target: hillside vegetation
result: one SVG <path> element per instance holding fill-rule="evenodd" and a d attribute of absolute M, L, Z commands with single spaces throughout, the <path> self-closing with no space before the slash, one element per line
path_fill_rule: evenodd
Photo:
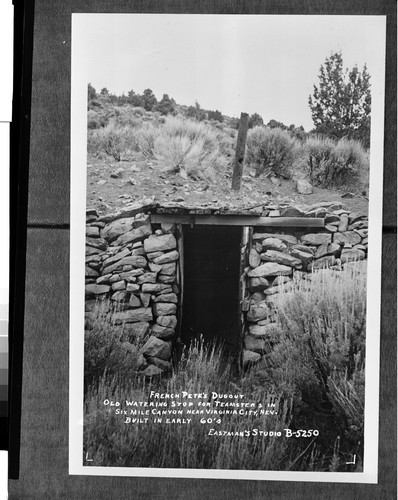
<path fill-rule="evenodd" d="M 237 119 L 224 116 L 218 111 L 204 111 L 197 102 L 195 106 L 182 106 L 167 98 L 150 106 L 143 100 L 129 100 L 143 106 L 137 106 L 105 93 L 90 97 L 88 109 L 88 152 L 91 158 L 118 162 L 133 161 L 149 161 L 159 173 L 180 173 L 184 178 L 201 179 L 213 182 L 232 168 L 238 123 Z M 343 139 L 337 141 L 323 136 L 305 133 L 302 127 L 286 126 L 272 119 L 266 126 L 261 117 L 257 114 L 250 116 L 245 163 L 245 168 L 259 178 L 275 177 L 285 179 L 307 178 L 314 186 L 329 189 L 340 188 L 358 193 L 367 189 L 369 162 L 367 152 L 358 141 Z"/>

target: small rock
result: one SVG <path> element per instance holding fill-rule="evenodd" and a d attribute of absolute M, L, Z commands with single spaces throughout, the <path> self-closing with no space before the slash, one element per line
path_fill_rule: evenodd
<path fill-rule="evenodd" d="M 248 321 L 255 322 L 264 319 L 269 316 L 270 312 L 268 307 L 264 304 L 260 304 L 254 306 L 248 311 L 247 316 Z"/>
<path fill-rule="evenodd" d="M 276 263 L 297 268 L 301 268 L 302 264 L 301 260 L 296 258 L 289 254 L 280 252 L 273 250 L 267 250 L 266 252 L 261 254 L 261 260 L 271 262 L 276 262 Z"/>
<path fill-rule="evenodd" d="M 168 293 L 170 294 L 164 294 L 158 295 L 154 301 L 155 303 L 159 302 L 176 303 L 178 302 L 177 295 L 173 293 Z"/>
<path fill-rule="evenodd" d="M 365 252 L 359 249 L 352 249 L 346 250 L 344 248 L 341 254 L 341 261 L 343 264 L 347 262 L 362 260 L 365 258 Z"/>
<path fill-rule="evenodd" d="M 140 299 L 144 307 L 148 307 L 150 302 L 151 296 L 150 294 L 146 293 L 140 293 Z"/>
<path fill-rule="evenodd" d="M 299 194 L 308 195 L 313 193 L 313 188 L 309 181 L 308 181 L 304 179 L 301 179 L 297 181 L 296 187 L 297 191 Z"/>
<path fill-rule="evenodd" d="M 153 308 L 153 312 L 154 316 L 158 316 L 175 315 L 177 311 L 177 307 L 175 304 L 171 303 L 167 303 L 157 302 L 159 303 L 154 303 Z"/>
<path fill-rule="evenodd" d="M 86 236 L 92 238 L 99 238 L 100 236 L 99 228 L 94 226 L 86 226 Z"/>
<path fill-rule="evenodd" d="M 153 325 L 151 330 L 151 334 L 156 337 L 163 340 L 171 340 L 175 333 L 175 330 L 171 328 L 167 328 L 156 324 L 154 325 Z"/>
<path fill-rule="evenodd" d="M 149 364 L 142 372 L 143 375 L 147 377 L 152 377 L 161 375 L 163 372 L 164 371 L 160 368 L 152 364 Z"/>
<path fill-rule="evenodd" d="M 243 368 L 247 368 L 259 362 L 262 356 L 258 353 L 248 350 L 245 349 L 243 352 L 242 363 L 243 361 Z"/>
<path fill-rule="evenodd" d="M 248 276 L 249 278 L 262 277 L 267 277 L 281 275 L 288 275 L 292 274 L 292 268 L 288 266 L 283 265 L 272 262 L 268 262 L 261 265 L 255 269 L 249 271 Z"/>
<path fill-rule="evenodd" d="M 262 245 L 262 249 L 265 250 L 276 250 L 282 252 L 286 251 L 287 247 L 285 243 L 283 243 L 281 239 L 271 237 L 264 240 L 263 239 Z"/>
<path fill-rule="evenodd" d="M 343 233 L 335 233 L 333 236 L 333 242 L 336 243 L 342 243 L 346 244 L 355 245 L 361 243 L 361 236 L 354 231 L 347 231 Z"/>
<path fill-rule="evenodd" d="M 124 280 L 122 280 L 112 283 L 111 287 L 113 291 L 118 291 L 125 290 L 126 286 L 126 284 Z"/>
<path fill-rule="evenodd" d="M 144 248 L 146 253 L 154 253 L 152 252 L 171 250 L 175 249 L 177 244 L 175 238 L 173 234 L 167 234 L 159 236 L 151 236 L 144 241 Z M 154 262 L 157 263 L 159 262 Z"/>
<path fill-rule="evenodd" d="M 128 323 L 141 322 L 148 322 L 153 320 L 153 317 L 151 308 L 138 308 L 140 309 L 135 309 L 119 312 L 113 314 L 112 319 L 116 324 Z"/>
<path fill-rule="evenodd" d="M 266 278 L 262 277 L 254 277 L 256 278 L 251 278 L 249 281 L 249 289 L 253 292 L 261 292 L 265 289 L 269 287 L 269 282 Z"/>
<path fill-rule="evenodd" d="M 111 300 L 117 302 L 121 302 L 125 301 L 128 295 L 125 291 L 117 291 L 111 296 Z"/>
<path fill-rule="evenodd" d="M 314 234 L 307 234 L 302 236 L 301 238 L 301 242 L 307 244 L 312 245 L 319 246 L 325 243 L 330 243 L 331 241 L 331 234 L 325 233 L 316 233 Z"/>
<path fill-rule="evenodd" d="M 251 268 L 255 268 L 259 266 L 261 262 L 261 258 L 259 254 L 256 250 L 252 248 L 250 251 L 249 256 L 249 264 Z"/>
<path fill-rule="evenodd" d="M 347 231 L 349 221 L 348 216 L 347 214 L 342 214 L 340 217 L 340 222 L 338 226 L 338 230 L 339 232 L 343 232 Z"/>
<path fill-rule="evenodd" d="M 153 261 L 155 264 L 160 265 L 174 262 L 178 260 L 179 256 L 179 254 L 177 250 L 173 250 L 173 251 L 162 254 L 159 256 L 154 258 Z"/>
<path fill-rule="evenodd" d="M 132 294 L 131 295 L 129 301 L 129 303 L 130 307 L 135 308 L 140 308 L 142 305 L 140 300 L 136 295 Z"/>
<path fill-rule="evenodd" d="M 148 357 L 147 360 L 150 364 L 155 366 L 161 369 L 165 372 L 171 371 L 172 367 L 172 363 L 169 361 L 163 360 L 159 358 L 155 357 Z"/>
<path fill-rule="evenodd" d="M 85 295 L 88 296 L 97 295 L 101 295 L 109 292 L 110 291 L 110 287 L 111 286 L 107 285 L 90 284 L 85 286 Z"/>
<path fill-rule="evenodd" d="M 335 265 L 336 260 L 334 256 L 330 256 L 325 256 L 320 258 L 316 260 L 311 264 L 310 265 L 312 270 L 330 267 L 334 265 Z"/>
<path fill-rule="evenodd" d="M 265 340 L 260 337 L 259 338 L 255 338 L 248 335 L 246 335 L 244 339 L 244 346 L 247 350 L 261 354 L 265 352 L 267 350 L 268 344 Z"/>
<path fill-rule="evenodd" d="M 146 358 L 151 357 L 156 357 L 165 360 L 169 360 L 171 354 L 171 350 L 170 345 L 166 342 L 158 338 L 151 336 L 143 347 L 141 351 Z"/>

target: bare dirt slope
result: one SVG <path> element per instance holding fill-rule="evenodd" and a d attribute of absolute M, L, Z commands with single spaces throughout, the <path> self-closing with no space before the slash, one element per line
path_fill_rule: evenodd
<path fill-rule="evenodd" d="M 159 172 L 150 162 L 141 161 L 123 162 L 115 162 L 89 157 L 87 167 L 87 207 L 94 208 L 102 214 L 117 210 L 128 204 L 146 197 L 155 196 L 158 203 L 171 202 L 183 202 L 200 207 L 219 205 L 224 207 L 235 208 L 242 208 L 264 203 L 293 203 L 300 206 L 308 206 L 320 202 L 337 201 L 342 202 L 344 207 L 356 213 L 368 213 L 368 201 L 366 197 L 358 194 L 346 196 L 348 192 L 313 187 L 313 193 L 308 195 L 299 195 L 296 190 L 296 183 L 292 180 L 286 180 L 279 178 L 254 177 L 252 172 L 245 171 L 240 192 L 231 191 L 231 185 L 232 165 L 225 174 L 219 174 L 214 181 L 197 180 L 178 174 L 167 174 Z"/>

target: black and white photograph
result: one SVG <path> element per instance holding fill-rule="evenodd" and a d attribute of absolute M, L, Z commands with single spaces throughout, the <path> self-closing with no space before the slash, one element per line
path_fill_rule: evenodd
<path fill-rule="evenodd" d="M 151 476 L 376 483 L 377 471 L 378 407 L 385 44 L 385 16 L 122 14 L 72 14 L 70 349 L 69 473 L 84 475 Z"/>

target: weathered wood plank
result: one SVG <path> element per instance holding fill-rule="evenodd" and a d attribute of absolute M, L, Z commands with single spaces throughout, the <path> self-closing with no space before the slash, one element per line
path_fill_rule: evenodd
<path fill-rule="evenodd" d="M 312 228 L 317 227 L 321 228 L 324 227 L 324 218 L 318 218 L 283 217 L 271 217 L 235 216 L 220 215 L 218 216 L 196 215 L 151 214 L 151 223 L 158 223 L 194 224 L 209 225 L 216 225 L 220 226 L 224 225 L 245 226 L 281 227 L 303 227 Z"/>
<path fill-rule="evenodd" d="M 244 158 L 248 126 L 249 115 L 242 112 L 240 118 L 238 134 L 236 150 L 232 180 L 232 189 L 238 191 L 241 186 L 243 171 Z"/>

